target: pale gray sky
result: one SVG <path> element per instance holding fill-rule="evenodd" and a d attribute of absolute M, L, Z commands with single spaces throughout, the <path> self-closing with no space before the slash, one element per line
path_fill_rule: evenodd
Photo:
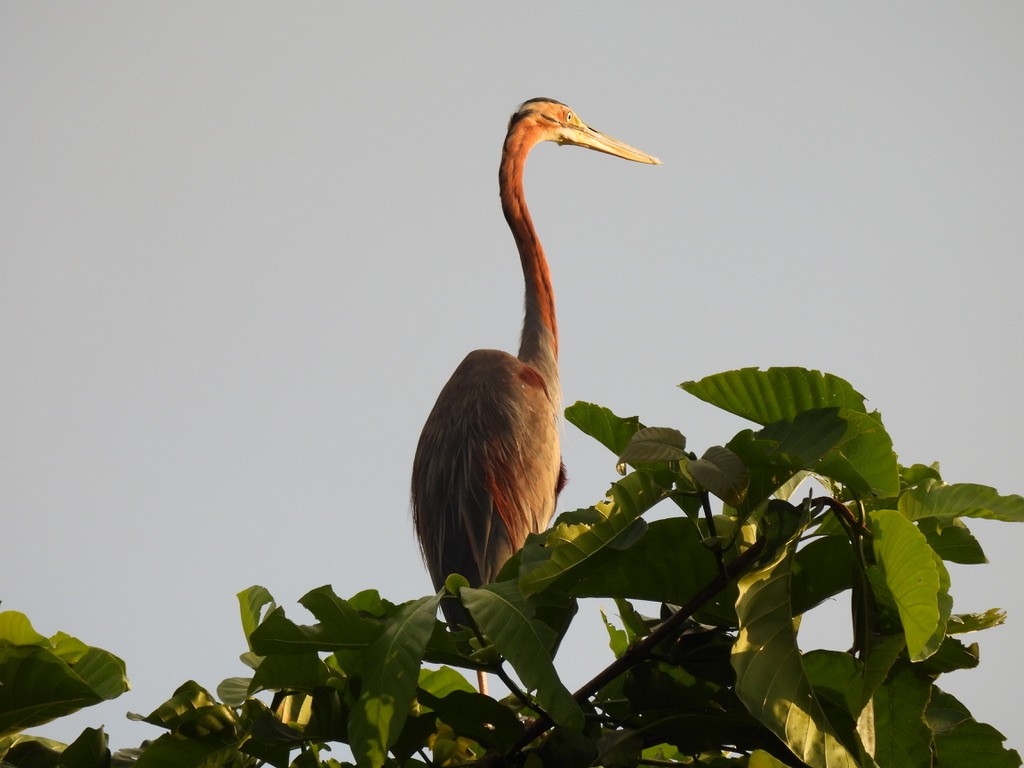
<path fill-rule="evenodd" d="M 527 197 L 552 264 L 559 302 L 564 395 L 682 429 L 695 449 L 726 440 L 743 425 L 675 389 L 678 382 L 737 367 L 791 364 L 826 370 L 848 378 L 883 414 L 903 463 L 941 461 L 945 477 L 1021 493 L 1021 258 L 1024 253 L 1024 5 L 1017 3 L 684 3 L 655 7 L 604 3 L 292 4 L 182 3 L 6 3 L 0 10 L 0 503 L 6 525 L 0 597 L 48 635 L 61 629 L 125 657 L 134 691 L 39 733 L 67 740 L 85 726 L 105 724 L 115 747 L 129 746 L 157 730 L 124 720 L 125 710 L 149 712 L 189 677 L 209 686 L 244 671 L 234 592 L 262 583 L 298 618 L 297 597 L 326 582 L 344 596 L 372 586 L 397 602 L 429 591 L 408 520 L 408 476 L 418 432 L 441 386 L 468 349 L 516 346 L 522 307 L 520 267 L 497 202 L 497 161 L 508 115 L 527 97 L 549 96 L 572 104 L 589 123 L 662 158 L 660 169 L 546 144 L 535 151 L 527 169 Z M 1009 609 L 1007 626 L 981 634 L 982 669 L 945 678 L 944 685 L 1021 749 L 1019 651 L 1024 638 L 1024 599 L 1017 585 L 1024 528 L 977 523 L 991 566 L 953 569 L 957 610 Z M 614 477 L 612 457 L 567 426 L 563 446 L 571 478 L 561 508 L 590 505 Z M 581 683 L 609 659 L 595 603 L 587 603 L 558 663 L 568 682 Z M 843 648 L 849 637 L 819 624 L 806 630 L 807 647 L 825 637 Z M 847 622 L 846 603 L 836 604 L 830 620 Z"/>

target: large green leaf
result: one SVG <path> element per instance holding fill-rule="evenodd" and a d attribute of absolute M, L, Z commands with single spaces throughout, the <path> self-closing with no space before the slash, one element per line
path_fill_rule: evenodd
<path fill-rule="evenodd" d="M 108 765 L 110 760 L 110 752 L 108 748 L 108 738 L 102 728 L 86 728 L 61 754 L 59 764 L 60 768 L 95 768 Z"/>
<path fill-rule="evenodd" d="M 898 466 L 891 442 L 878 413 L 866 413 L 863 396 L 837 376 L 799 368 L 771 368 L 765 371 L 750 368 L 713 375 L 699 381 L 680 384 L 682 388 L 708 402 L 762 425 L 791 422 L 800 414 L 817 409 L 838 409 L 838 413 L 847 423 L 847 430 L 841 441 L 810 468 L 844 484 L 861 494 L 895 495 L 899 490 Z M 742 456 L 743 452 L 731 444 L 731 448 Z M 814 446 L 809 439 L 806 450 Z"/>
<path fill-rule="evenodd" d="M 117 697 L 129 688 L 123 661 L 109 652 L 88 646 L 60 632 L 51 639 L 44 638 L 36 632 L 23 614 L 8 611 L 0 615 L 0 631 L 4 639 L 0 642 L 0 738 L 72 713 L 84 707 Z"/>
<path fill-rule="evenodd" d="M 492 641 L 501 655 L 509 661 L 525 685 L 536 692 L 537 702 L 556 723 L 575 730 L 581 729 L 584 721 L 582 710 L 559 678 L 551 660 L 551 652 L 557 637 L 554 631 L 544 623 L 536 620 L 533 609 L 520 591 L 515 581 L 505 581 L 487 585 L 481 589 L 464 588 L 460 590 L 461 600 L 482 632 Z"/>
<path fill-rule="evenodd" d="M 437 713 L 441 720 L 461 736 L 470 738 L 487 748 L 494 748 L 503 752 L 511 748 L 522 736 L 525 729 L 513 710 L 494 699 L 476 692 L 459 689 L 446 692 L 443 696 L 422 690 L 416 696 L 421 706 Z"/>
<path fill-rule="evenodd" d="M 615 455 L 619 455 L 629 442 L 632 437 L 641 427 L 637 416 L 625 418 L 617 416 L 609 409 L 590 403 L 579 401 L 564 410 L 566 419 L 586 434 L 594 438 L 611 450 Z"/>
<path fill-rule="evenodd" d="M 875 556 L 883 570 L 886 583 L 897 606 L 907 642 L 910 659 L 917 661 L 925 659 L 937 650 L 945 635 L 945 625 L 951 606 L 949 595 L 949 577 L 940 559 L 930 547 L 923 533 L 900 513 L 894 510 L 877 510 L 870 513 Z"/>
<path fill-rule="evenodd" d="M 313 590 L 302 597 L 299 602 L 317 618 L 325 635 L 336 643 L 356 647 L 367 645 L 376 639 L 381 631 L 380 623 L 368 617 L 365 608 L 372 607 L 374 615 L 382 617 L 395 610 L 395 606 L 373 599 L 374 593 L 362 593 L 348 600 L 340 599 L 328 585 Z"/>
<path fill-rule="evenodd" d="M 829 720 L 805 673 L 796 637 L 791 607 L 790 576 L 796 541 L 795 535 L 769 563 L 740 577 L 738 584 L 739 596 L 736 607 L 741 628 L 732 652 L 732 665 L 736 673 L 736 693 L 752 715 L 782 739 L 798 758 L 814 768 L 860 768 L 857 759 L 840 741 L 836 729 Z"/>
<path fill-rule="evenodd" d="M 873 698 L 875 741 L 875 758 L 880 765 L 895 768 L 915 768 L 932 765 L 931 748 L 931 732 L 923 718 L 929 697 L 930 681 L 923 675 L 918 674 L 913 670 L 905 668 L 895 674 L 876 690 Z"/>
<path fill-rule="evenodd" d="M 328 684 L 329 679 L 336 676 L 315 652 L 305 654 L 274 654 L 264 657 L 254 674 L 247 691 L 248 696 L 263 690 L 289 690 L 310 692 L 317 687 Z"/>
<path fill-rule="evenodd" d="M 49 639 L 37 632 L 26 615 L 17 611 L 1 611 L 0 616 L 0 645 L 8 646 L 30 646 L 50 648 L 52 644 Z"/>
<path fill-rule="evenodd" d="M 834 375 L 795 367 L 776 367 L 762 371 L 753 367 L 716 374 L 697 381 L 683 382 L 680 387 L 704 401 L 762 425 L 792 420 L 800 413 L 817 408 L 839 408 L 865 412 L 864 399 L 849 383 Z"/>
<path fill-rule="evenodd" d="M 543 546 L 536 539 L 523 550 L 519 586 L 525 595 L 530 595 L 543 590 L 607 546 L 638 517 L 663 498 L 664 490 L 645 472 L 634 472 L 612 485 L 605 500 L 593 506 L 595 523 L 557 524 L 543 538 Z"/>
<path fill-rule="evenodd" d="M 891 439 L 883 425 L 878 412 L 864 413 L 851 410 L 841 410 L 840 414 L 847 422 L 847 430 L 840 442 L 811 467 L 817 472 L 841 483 L 861 495 L 894 496 L 900 492 L 898 463 Z"/>
<path fill-rule="evenodd" d="M 194 681 L 187 681 L 177 688 L 172 696 L 146 716 L 132 713 L 127 714 L 129 719 L 148 723 L 178 733 L 184 729 L 193 732 L 213 733 L 224 730 L 233 731 L 237 723 L 237 719 L 233 711 L 216 701 L 205 688 Z"/>
<path fill-rule="evenodd" d="M 755 432 L 748 429 L 740 432 L 728 443 L 728 448 L 739 456 L 751 471 L 745 508 L 753 509 L 799 472 L 813 468 L 818 460 L 845 436 L 848 425 L 836 408 L 819 408 L 798 414 L 790 420 L 774 422 Z"/>
<path fill-rule="evenodd" d="M 702 543 L 704 536 L 693 520 L 682 516 L 651 522 L 642 537 L 628 549 L 621 550 L 608 547 L 598 552 L 583 566 L 573 570 L 565 580 L 556 583 L 556 587 L 578 597 L 607 597 L 637 599 L 684 604 L 719 574 L 718 564 L 712 551 Z M 726 606 L 730 615 L 732 606 Z"/>
<path fill-rule="evenodd" d="M 902 637 L 894 635 L 876 639 L 865 662 L 846 652 L 816 650 L 803 654 L 804 669 L 817 694 L 837 705 L 848 715 L 848 724 L 856 723 L 859 738 L 864 746 L 875 743 L 873 696 L 885 679 L 905 644 Z"/>
<path fill-rule="evenodd" d="M 419 670 L 424 650 L 434 629 L 439 597 L 434 594 L 409 603 L 401 608 L 367 650 L 363 665 L 361 696 L 349 715 L 348 731 L 352 750 L 359 766 L 378 766 L 384 764 L 388 751 L 398 738 L 415 696 Z"/>
<path fill-rule="evenodd" d="M 980 544 L 961 520 L 957 518 L 939 517 L 925 517 L 918 520 L 918 527 L 925 536 L 932 549 L 944 560 L 961 564 L 982 564 L 988 562 Z"/>
<path fill-rule="evenodd" d="M 1004 735 L 991 726 L 974 720 L 965 706 L 951 695 L 933 686 L 926 714 L 928 724 L 935 733 L 934 742 L 937 765 L 970 768 L 1018 768 L 1023 764 L 1017 751 L 1004 747 Z"/>
<path fill-rule="evenodd" d="M 955 484 L 933 487 L 918 487 L 900 497 L 899 509 L 910 520 L 932 517 L 946 518 L 962 516 L 993 519 L 1009 522 L 1024 522 L 1024 497 L 1017 495 L 1000 496 L 994 488 L 975 484 Z"/>
<path fill-rule="evenodd" d="M 816 408 L 796 414 L 793 418 L 770 423 L 756 432 L 749 433 L 749 440 L 745 439 L 745 433 L 740 433 L 734 440 L 744 447 L 743 456 L 751 466 L 780 466 L 795 470 L 809 469 L 847 434 L 848 425 L 839 408 Z"/>

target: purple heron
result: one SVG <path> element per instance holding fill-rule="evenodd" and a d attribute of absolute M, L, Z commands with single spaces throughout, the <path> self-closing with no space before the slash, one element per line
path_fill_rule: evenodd
<path fill-rule="evenodd" d="M 460 573 L 473 587 L 492 581 L 507 558 L 520 548 L 529 533 L 543 531 L 548 525 L 566 478 L 560 455 L 558 423 L 561 397 L 558 366 L 558 338 L 553 287 L 548 263 L 527 208 L 523 187 L 524 163 L 531 148 L 542 141 L 579 146 L 641 163 L 660 164 L 660 160 L 588 127 L 569 106 L 550 99 L 540 98 L 524 102 L 510 118 L 499 167 L 499 190 L 502 209 L 517 246 L 525 280 L 525 317 L 517 356 L 496 349 L 470 351 L 443 388 L 423 428 L 415 454 L 412 477 L 412 514 L 424 558 L 435 588 L 441 590 L 449 574 Z M 465 622 L 465 615 L 454 601 L 442 601 L 445 614 L 452 627 Z"/>

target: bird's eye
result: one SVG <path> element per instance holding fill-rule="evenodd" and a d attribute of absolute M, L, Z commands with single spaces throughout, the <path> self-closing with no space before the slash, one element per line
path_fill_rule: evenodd
<path fill-rule="evenodd" d="M 573 113 L 570 111 L 566 113 L 566 122 L 572 122 L 573 120 Z"/>

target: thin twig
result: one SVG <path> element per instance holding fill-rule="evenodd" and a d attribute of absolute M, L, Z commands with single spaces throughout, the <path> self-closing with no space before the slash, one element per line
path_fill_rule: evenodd
<path fill-rule="evenodd" d="M 650 656 L 655 647 L 681 630 L 685 621 L 742 573 L 759 557 L 764 547 L 764 539 L 758 539 L 751 547 L 732 561 L 706 586 L 689 600 L 671 617 L 659 625 L 648 635 L 630 647 L 618 658 L 573 694 L 574 699 L 582 705 L 609 683 Z M 550 717 L 545 714 L 528 726 L 525 733 L 511 750 L 511 754 L 519 752 L 554 725 Z"/>

